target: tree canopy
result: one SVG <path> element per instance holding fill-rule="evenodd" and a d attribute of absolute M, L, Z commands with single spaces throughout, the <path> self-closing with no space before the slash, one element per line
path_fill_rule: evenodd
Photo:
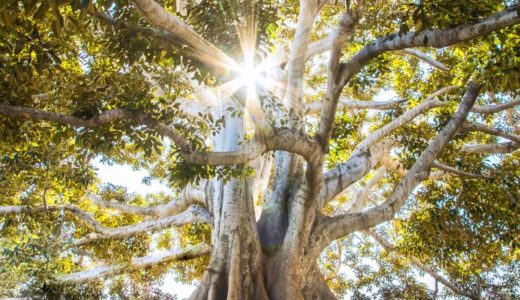
<path fill-rule="evenodd" d="M 283 234 L 304 235 L 304 260 L 317 265 L 335 296 L 357 299 L 403 299 L 505 297 L 520 298 L 520 108 L 520 5 L 514 1 L 474 0 L 366 1 L 224 0 L 173 1 L 134 0 L 7 0 L 0 4 L 0 297 L 84 298 L 169 299 L 158 287 L 169 271 L 181 282 L 204 282 L 204 273 L 211 269 L 210 254 L 218 246 L 214 186 L 207 182 L 251 181 L 251 193 L 263 254 L 271 258 L 283 248 L 277 236 L 263 233 L 275 224 L 274 207 L 283 207 Z M 96 168 L 100 164 L 123 164 L 149 172 L 142 182 L 158 181 L 170 187 L 170 193 L 130 193 L 123 187 L 100 181 Z M 219 148 L 214 141 L 222 136 L 234 140 L 228 130 L 241 120 L 235 149 Z M 417 278 L 424 272 L 445 288 L 432 290 Z M 298 201 L 301 192 L 310 200 Z M 287 202 L 276 204 L 281 194 Z M 302 218 L 296 214 L 302 202 Z"/>

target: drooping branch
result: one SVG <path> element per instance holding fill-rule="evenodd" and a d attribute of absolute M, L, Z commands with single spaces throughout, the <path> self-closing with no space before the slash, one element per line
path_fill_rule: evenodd
<path fill-rule="evenodd" d="M 440 70 L 445 71 L 450 71 L 448 70 L 450 69 L 440 62 L 434 59 L 428 55 L 420 51 L 413 49 L 405 49 L 398 51 L 398 53 L 408 55 L 414 56 L 415 57 Z"/>
<path fill-rule="evenodd" d="M 340 270 L 342 261 L 342 248 L 341 241 L 339 240 L 337 240 L 337 249 L 338 247 L 337 255 L 338 257 L 334 271 L 326 276 L 325 275 L 325 280 L 328 281 L 332 279 L 336 278 Z"/>
<path fill-rule="evenodd" d="M 453 89 L 454 88 L 450 86 L 441 89 L 437 91 L 431 95 L 423 102 L 413 108 L 409 110 L 404 113 L 381 128 L 372 133 L 367 137 L 356 147 L 359 151 L 364 152 L 375 143 L 387 136 L 393 132 L 397 129 L 408 123 L 416 117 L 434 108 L 440 107 L 447 104 L 447 103 L 439 100 L 435 98 Z"/>
<path fill-rule="evenodd" d="M 187 46 L 190 51 L 200 60 L 206 64 L 219 72 L 227 69 L 230 67 L 237 67 L 237 63 L 231 58 L 196 32 L 189 26 L 176 16 L 166 11 L 163 7 L 153 0 L 134 0 L 132 1 L 142 14 L 152 25 L 163 28 L 173 34 Z"/>
<path fill-rule="evenodd" d="M 86 236 L 72 243 L 77 246 L 87 243 L 94 240 L 110 238 L 119 238 L 131 236 L 138 233 L 149 232 L 167 228 L 174 226 L 180 226 L 192 223 L 197 223 L 212 224 L 212 216 L 207 210 L 199 206 L 192 206 L 187 210 L 182 213 L 172 216 L 161 218 L 154 220 L 147 220 L 137 224 L 114 228 L 106 227 L 101 224 L 92 217 L 92 215 L 82 210 L 77 206 L 69 204 L 64 205 L 43 207 L 43 206 L 34 207 L 26 206 L 0 206 L 0 216 L 21 214 L 40 213 L 60 211 L 66 211 L 71 213 L 84 223 L 88 227 L 94 231 Z"/>
<path fill-rule="evenodd" d="M 75 127 L 94 128 L 112 123 L 123 119 L 132 120 L 140 124 L 145 125 L 161 134 L 170 138 L 176 145 L 182 149 L 187 149 L 188 144 L 181 132 L 158 121 L 143 113 L 133 111 L 123 108 L 114 109 L 105 111 L 98 115 L 90 118 L 81 118 L 55 112 L 50 112 L 27 107 L 15 106 L 4 104 L 0 104 L 0 114 L 12 117 L 31 119 L 35 121 L 50 121 L 58 124 L 69 125 Z"/>
<path fill-rule="evenodd" d="M 510 140 L 517 143 L 520 143 L 520 136 L 515 134 L 510 133 L 506 131 L 502 130 L 492 127 L 480 124 L 464 124 L 462 128 L 462 131 L 477 131 L 485 133 L 492 135 L 499 136 Z"/>
<path fill-rule="evenodd" d="M 189 209 L 179 214 L 173 216 L 169 216 L 153 220 L 148 220 L 132 225 L 114 228 L 102 227 L 98 228 L 95 232 L 89 234 L 77 240 L 72 244 L 75 246 L 79 246 L 90 242 L 96 240 L 114 238 L 120 238 L 132 236 L 138 234 L 138 233 L 151 232 L 172 227 L 173 226 L 180 226 L 193 223 L 212 224 L 212 216 L 207 210 L 199 206 L 191 206 Z"/>
<path fill-rule="evenodd" d="M 64 204 L 66 205 L 50 206 L 45 207 L 43 206 L 32 207 L 30 206 L 0 206 L 0 216 L 26 214 L 41 213 L 61 211 L 65 211 L 69 212 L 75 216 L 91 229 L 95 231 L 100 231 L 104 229 L 104 227 L 92 217 L 92 215 L 80 209 L 78 206 L 70 204 Z"/>
<path fill-rule="evenodd" d="M 349 110 L 357 109 L 380 110 L 387 110 L 393 108 L 398 105 L 408 100 L 404 99 L 397 99 L 399 100 L 381 101 L 357 101 L 353 100 L 347 101 L 340 101 L 338 104 L 338 110 Z M 321 110 L 322 103 L 318 102 L 314 102 L 307 105 L 308 112 L 312 114 L 317 113 Z"/>
<path fill-rule="evenodd" d="M 468 86 L 462 101 L 454 116 L 448 123 L 439 133 L 436 138 L 432 141 L 406 175 L 400 182 L 385 202 L 362 213 L 349 213 L 334 217 L 324 217 L 313 231 L 313 239 L 312 244 L 314 249 L 312 253 L 316 254 L 332 241 L 356 231 L 369 228 L 389 220 L 396 214 L 405 203 L 411 193 L 417 186 L 421 182 L 429 177 L 430 169 L 435 159 L 456 133 L 470 111 L 477 97 L 480 90 L 480 84 L 476 82 L 471 82 Z"/>
<path fill-rule="evenodd" d="M 440 48 L 448 46 L 480 36 L 485 35 L 497 30 L 520 23 L 516 5 L 501 12 L 492 15 L 476 23 L 472 24 L 458 26 L 450 29 L 440 30 L 426 30 L 419 32 L 409 32 L 405 34 L 393 34 L 380 39 L 368 45 L 354 56 L 352 59 L 343 65 L 341 75 L 339 81 L 341 86 L 345 85 L 371 60 L 383 53 L 394 50 L 402 50 L 407 48 L 422 47 L 431 47 Z"/>
<path fill-rule="evenodd" d="M 253 141 L 243 146 L 238 151 L 219 152 L 191 151 L 188 142 L 180 131 L 156 120 L 146 114 L 122 108 L 106 111 L 98 115 L 87 119 L 76 117 L 54 112 L 49 112 L 32 108 L 0 104 L 0 114 L 12 117 L 22 118 L 26 118 L 37 121 L 48 121 L 60 124 L 69 125 L 76 127 L 94 128 L 112 123 L 121 120 L 129 120 L 148 127 L 158 133 L 171 139 L 180 150 L 183 159 L 188 163 L 210 165 L 232 165 L 244 163 L 251 161 L 255 159 L 267 151 L 281 150 L 296 153 L 301 155 L 310 161 L 314 158 L 317 153 L 316 142 L 307 136 L 294 134 L 286 130 L 277 130 L 275 135 L 267 137 L 263 141 Z"/>
<path fill-rule="evenodd" d="M 9 116 L 27 118 L 37 121 L 44 120 L 54 122 L 60 124 L 73 125 L 71 126 L 79 127 L 92 128 L 107 124 L 116 120 L 133 117 L 130 112 L 124 109 L 115 109 L 106 111 L 97 116 L 87 119 L 76 117 L 54 112 L 49 112 L 27 107 L 13 106 L 4 104 L 0 104 L 0 113 Z"/>
<path fill-rule="evenodd" d="M 57 285 L 68 284 L 78 284 L 106 277 L 130 272 L 156 265 L 170 262 L 187 260 L 202 256 L 209 254 L 211 249 L 209 245 L 203 243 L 192 246 L 189 246 L 179 250 L 172 250 L 160 252 L 143 257 L 133 258 L 130 261 L 118 263 L 111 265 L 102 265 L 90 270 L 67 274 L 55 274 L 48 283 Z"/>
<path fill-rule="evenodd" d="M 353 213 L 362 211 L 368 203 L 372 189 L 375 185 L 379 183 L 383 177 L 386 171 L 386 167 L 380 167 L 377 171 L 372 178 L 368 181 L 363 189 L 353 200 L 348 202 L 345 206 L 341 207 L 333 213 L 333 217 L 339 215 L 346 213 Z"/>
<path fill-rule="evenodd" d="M 513 108 L 509 108 L 505 110 L 506 120 L 508 124 L 512 129 L 514 133 L 520 135 L 520 124 L 517 124 L 514 119 L 516 117 L 514 116 L 519 116 L 517 111 Z"/>
<path fill-rule="evenodd" d="M 39 110 L 33 108 L 7 105 L 5 104 L 0 104 L 0 114 L 12 117 L 25 118 L 31 119 L 35 121 L 48 121 L 60 124 L 69 125 L 75 127 L 94 128 L 112 123 L 124 119 L 133 121 L 147 126 L 160 134 L 169 138 L 181 149 L 181 153 L 186 155 L 185 159 L 189 162 L 198 163 L 205 162 L 211 155 L 205 153 L 191 152 L 187 141 L 181 132 L 162 123 L 143 113 L 137 112 L 122 108 L 115 109 L 106 111 L 96 116 L 89 118 L 83 118 L 71 116 L 59 113 Z M 241 152 L 237 153 L 221 153 L 216 155 L 215 162 L 219 160 L 227 160 L 236 156 L 243 157 Z"/>
<path fill-rule="evenodd" d="M 91 193 L 87 193 L 87 197 L 92 203 L 105 208 L 114 209 L 127 214 L 161 217 L 170 216 L 177 214 L 184 210 L 192 204 L 204 204 L 205 200 L 205 195 L 202 190 L 189 184 L 181 191 L 178 198 L 173 199 L 166 204 L 159 205 L 148 207 L 143 207 L 122 203 L 115 201 L 106 201 Z"/>
<path fill-rule="evenodd" d="M 506 110 L 510 108 L 520 105 L 520 99 L 501 104 L 479 106 L 481 105 L 475 105 L 472 111 L 477 113 L 486 114 L 490 114 Z"/>
<path fill-rule="evenodd" d="M 434 163 L 433 161 L 432 167 L 434 167 L 442 171 L 453 174 L 458 176 L 467 178 L 484 179 L 492 179 L 492 177 L 487 176 L 468 172 L 460 170 L 450 166 L 443 164 L 439 162 L 435 161 Z"/>
<path fill-rule="evenodd" d="M 434 270 L 423 263 L 415 256 L 409 256 L 408 259 L 417 267 L 424 272 L 428 274 L 438 281 L 440 282 L 457 294 L 467 297 L 471 299 L 480 299 L 476 295 L 466 292 L 451 282 L 441 275 L 434 271 Z M 383 238 L 372 230 L 366 230 L 365 232 L 369 235 L 384 248 L 387 252 L 398 252 L 395 246 Z"/>

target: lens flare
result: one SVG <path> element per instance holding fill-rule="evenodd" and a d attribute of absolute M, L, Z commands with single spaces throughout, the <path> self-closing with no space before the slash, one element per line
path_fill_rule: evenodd
<path fill-rule="evenodd" d="M 264 116 L 264 113 L 258 93 L 264 94 L 267 92 L 275 97 L 281 99 L 283 95 L 276 95 L 285 89 L 283 89 L 283 84 L 271 77 L 273 71 L 280 67 L 280 60 L 278 55 L 270 55 L 261 60 L 257 54 L 257 24 L 256 15 L 253 10 L 246 18 L 245 24 L 236 27 L 242 52 L 242 64 L 235 61 L 231 64 L 227 64 L 227 69 L 234 75 L 233 78 L 217 87 L 219 95 L 224 98 L 233 96 L 239 89 L 244 88 L 247 94 L 242 103 L 246 118 L 245 122 L 252 122 L 257 129 L 264 130 L 268 130 L 269 125 Z"/>
<path fill-rule="evenodd" d="M 239 71 L 240 80 L 249 88 L 254 86 L 261 81 L 261 74 L 259 69 L 255 68 L 253 61 L 251 60 L 253 59 L 248 59 L 244 64 Z"/>

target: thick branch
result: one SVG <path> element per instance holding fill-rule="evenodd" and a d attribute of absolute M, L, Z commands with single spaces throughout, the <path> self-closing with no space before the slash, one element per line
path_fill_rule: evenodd
<path fill-rule="evenodd" d="M 199 206 L 193 206 L 184 212 L 174 216 L 170 216 L 154 220 L 148 220 L 137 224 L 114 228 L 105 227 L 93 218 L 92 215 L 82 210 L 74 205 L 67 204 L 58 206 L 37 207 L 23 206 L 0 206 L 0 216 L 16 214 L 41 213 L 57 211 L 68 211 L 74 215 L 94 231 L 94 232 L 74 242 L 76 246 L 84 244 L 97 239 L 116 238 L 128 237 L 138 233 L 154 231 L 171 227 L 172 226 L 180 226 L 192 223 L 201 223 L 212 224 L 212 216 L 207 210 Z"/>
<path fill-rule="evenodd" d="M 323 221 L 315 228 L 313 235 L 316 244 L 320 251 L 332 241 L 353 232 L 372 227 L 388 220 L 392 219 L 397 212 L 404 205 L 410 194 L 416 187 L 419 183 L 428 178 L 431 167 L 435 159 L 456 133 L 470 111 L 478 95 L 480 88 L 480 83 L 473 82 L 469 84 L 462 101 L 454 116 L 446 126 L 441 130 L 437 136 L 424 151 L 420 157 L 397 186 L 392 193 L 383 204 L 370 209 L 362 213 L 345 214 L 335 217 L 324 217 Z"/>
<path fill-rule="evenodd" d="M 364 152 L 354 151 L 346 162 L 338 164 L 337 166 L 324 174 L 323 181 L 323 187 L 319 196 L 319 203 L 318 208 L 321 208 L 351 185 L 362 178 L 371 171 L 389 150 L 393 146 L 395 142 L 391 140 L 385 140 L 372 146 L 369 150 Z"/>
<path fill-rule="evenodd" d="M 266 137 L 265 143 L 258 142 L 254 141 L 242 147 L 238 151 L 219 152 L 190 151 L 188 142 L 181 132 L 158 121 L 145 114 L 128 110 L 123 108 L 106 111 L 97 116 L 87 119 L 76 117 L 54 112 L 49 112 L 26 107 L 13 106 L 4 104 L 0 104 L 0 114 L 12 117 L 31 119 L 37 121 L 43 120 L 75 127 L 95 128 L 101 126 L 109 124 L 116 121 L 125 119 L 133 121 L 139 124 L 145 125 L 162 135 L 170 138 L 181 150 L 181 155 L 186 162 L 195 164 L 214 165 L 232 165 L 244 163 L 251 161 L 255 159 L 267 151 L 282 150 L 300 154 L 308 160 L 313 159 L 316 153 L 315 142 L 306 136 L 293 134 L 287 131 L 278 130 L 274 136 Z"/>
<path fill-rule="evenodd" d="M 513 25 L 520 23 L 520 16 L 519 18 L 516 6 L 492 15 L 474 24 L 463 25 L 444 30 L 426 30 L 419 32 L 411 32 L 404 34 L 393 34 L 378 40 L 373 43 L 368 45 L 354 56 L 350 61 L 344 64 L 341 75 L 340 84 L 342 86 L 346 85 L 356 73 L 371 60 L 383 53 L 387 51 L 426 46 L 441 48 L 463 41 L 488 34 L 494 31 Z"/>
<path fill-rule="evenodd" d="M 283 129 L 275 129 L 273 135 L 266 138 L 265 142 L 267 146 L 267 149 L 272 151 L 277 150 L 285 151 L 301 155 L 311 166 L 316 166 L 322 154 L 320 146 L 316 140 L 304 134 L 294 134 L 291 130 Z"/>
<path fill-rule="evenodd" d="M 102 265 L 90 270 L 67 274 L 55 274 L 49 283 L 58 285 L 65 284 L 75 284 L 87 282 L 93 280 L 125 273 L 130 272 L 152 266 L 169 262 L 186 260 L 206 255 L 210 253 L 210 246 L 204 243 L 203 243 L 187 247 L 180 250 L 170 250 L 157 253 L 142 257 L 134 258 L 127 262 L 124 262 L 111 265 Z"/>
<path fill-rule="evenodd" d="M 490 154 L 507 153 L 511 153 L 520 148 L 520 144 L 513 142 L 502 142 L 504 143 L 490 144 L 482 144 L 468 145 L 461 148 L 461 152 L 469 153 Z"/>
<path fill-rule="evenodd" d="M 76 246 L 82 245 L 90 242 L 96 240 L 114 238 L 120 238 L 132 236 L 141 233 L 150 232 L 168 228 L 175 226 L 180 226 L 193 223 L 199 223 L 212 224 L 212 216 L 207 210 L 199 206 L 191 206 L 189 209 L 179 214 L 173 216 L 169 216 L 154 220 L 147 220 L 134 225 L 113 228 L 101 227 L 95 232 L 91 233 L 77 240 L 73 244 Z"/>
<path fill-rule="evenodd" d="M 324 187 L 320 196 L 320 200 L 323 205 L 335 197 L 353 183 L 365 176 L 383 157 L 394 143 L 394 141 L 388 140 L 378 143 L 381 139 L 390 134 L 398 128 L 406 124 L 417 116 L 427 111 L 448 104 L 435 98 L 455 88 L 451 86 L 441 89 L 429 96 L 425 101 L 413 108 L 407 111 L 397 118 L 369 135 L 357 146 L 347 161 L 338 165 L 333 169 L 325 174 L 324 179 Z"/>
<path fill-rule="evenodd" d="M 324 53 L 332 49 L 335 33 L 331 33 L 326 37 L 310 44 L 307 50 L 307 53 L 305 59 L 308 60 L 316 56 Z M 440 62 L 434 59 L 430 56 L 420 51 L 413 49 L 404 49 L 397 52 L 404 55 L 410 55 L 415 57 L 421 60 L 435 68 L 444 71 L 449 71 L 449 68 Z M 285 57 L 281 62 L 281 63 L 285 62 L 287 58 Z"/>
<path fill-rule="evenodd" d="M 292 43 L 287 65 L 287 86 L 285 98 L 286 103 L 298 111 L 302 110 L 301 103 L 301 99 L 303 88 L 303 77 L 305 62 L 305 58 L 312 31 L 313 25 L 320 8 L 318 5 L 317 1 L 304 0 L 300 0 L 300 5 L 298 18 L 294 38 Z"/>
<path fill-rule="evenodd" d="M 241 147 L 239 151 L 223 152 L 212 152 L 205 155 L 201 153 L 186 154 L 182 155 L 185 160 L 194 162 L 198 164 L 219 165 L 230 165 L 243 163 L 251 161 L 259 157 L 263 154 L 270 151 L 285 151 L 301 155 L 308 162 L 312 165 L 315 165 L 321 153 L 321 149 L 315 140 L 304 134 L 296 134 L 287 129 L 279 129 L 275 128 L 268 136 L 261 137 L 259 141 L 254 140 L 246 145 Z"/>
<path fill-rule="evenodd" d="M 490 114 L 498 112 L 512 108 L 518 105 L 520 105 L 520 98 L 519 100 L 511 101 L 506 103 L 493 105 L 484 105 L 486 106 L 475 105 L 472 111 L 477 113 L 486 114 Z"/>
<path fill-rule="evenodd" d="M 323 148 L 324 152 L 328 152 L 328 146 L 331 136 L 340 95 L 344 85 L 338 84 L 341 71 L 341 66 L 340 61 L 343 48 L 347 42 L 347 39 L 354 31 L 359 19 L 358 13 L 351 13 L 347 11 L 343 14 L 339 26 L 336 31 L 336 35 L 333 41 L 328 65 L 327 76 L 327 89 L 325 95 L 325 97 L 322 102 L 320 120 L 317 136 Z"/>
<path fill-rule="evenodd" d="M 238 67 L 236 62 L 231 58 L 196 32 L 189 26 L 176 16 L 166 11 L 163 7 L 153 0 L 134 0 L 132 1 L 146 19 L 155 26 L 163 28 L 177 36 L 190 50 L 195 56 L 209 66 L 217 70 L 227 69 L 230 67 Z"/>
<path fill-rule="evenodd" d="M 430 46 L 440 48 L 473 38 L 484 35 L 497 30 L 520 23 L 520 18 L 515 6 L 493 15 L 474 24 L 459 26 L 451 29 L 441 30 L 427 30 L 419 32 L 411 32 L 399 35 L 394 34 L 379 40 L 367 46 L 359 52 L 348 62 L 342 65 L 334 95 L 339 95 L 343 86 L 344 86 L 371 60 L 383 53 L 389 51 L 424 46 Z M 323 143 L 327 142 L 330 134 L 335 114 L 334 98 L 331 97 L 332 105 L 325 105 L 322 113 L 319 133 L 318 134 Z"/>

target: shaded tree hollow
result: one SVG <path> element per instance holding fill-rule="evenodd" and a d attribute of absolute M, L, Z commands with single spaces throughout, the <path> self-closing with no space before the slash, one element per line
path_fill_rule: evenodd
<path fill-rule="evenodd" d="M 287 229 L 288 218 L 287 212 L 280 209 L 265 210 L 258 222 L 254 219 L 253 202 L 249 180 L 239 180 L 235 179 L 221 187 L 223 191 L 233 191 L 222 199 L 223 203 L 221 218 L 214 221 L 213 246 L 210 262 L 200 283 L 190 299 L 337 299 L 326 284 L 315 260 L 310 262 L 300 255 L 298 250 L 291 247 L 283 247 L 284 235 Z"/>

